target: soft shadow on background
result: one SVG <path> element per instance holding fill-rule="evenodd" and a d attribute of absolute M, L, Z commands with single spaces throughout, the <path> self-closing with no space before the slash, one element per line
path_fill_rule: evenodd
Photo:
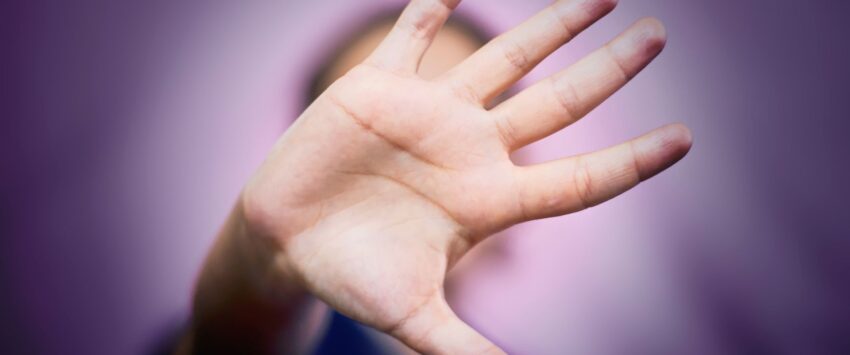
<path fill-rule="evenodd" d="M 529 161 L 541 161 L 604 147 L 668 122 L 681 121 L 693 129 L 695 144 L 689 156 L 677 166 L 613 201 L 578 214 L 521 225 L 504 236 L 508 255 L 453 280 L 453 305 L 464 318 L 510 352 L 525 354 L 850 354 L 850 257 L 848 133 L 850 64 L 848 2 L 836 0 L 623 0 L 613 13 L 543 63 L 523 83 L 532 83 L 577 60 L 641 16 L 658 16 L 667 26 L 670 38 L 665 52 L 641 75 L 583 121 L 525 150 Z M 341 35 L 378 11 L 403 5 L 391 0 L 239 2 L 191 1 L 29 1 L 2 4 L 3 53 L 2 90 L 4 96 L 0 137 L 0 348 L 5 353 L 143 354 L 186 320 L 193 279 L 213 238 L 240 189 L 276 138 L 299 113 L 312 69 Z M 547 1 L 465 0 L 458 10 L 494 34 L 506 30 L 545 6 Z"/>

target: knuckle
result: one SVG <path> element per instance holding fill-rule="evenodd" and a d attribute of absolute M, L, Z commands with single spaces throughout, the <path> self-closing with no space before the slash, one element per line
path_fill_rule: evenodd
<path fill-rule="evenodd" d="M 554 8 L 550 7 L 548 12 L 561 29 L 561 39 L 568 40 L 574 36 L 575 29 L 573 29 L 568 20 L 565 16 L 557 12 Z"/>
<path fill-rule="evenodd" d="M 594 197 L 596 187 L 593 185 L 595 184 L 590 174 L 587 164 L 584 159 L 579 158 L 576 169 L 574 171 L 574 183 L 576 195 L 583 208 L 588 208 L 596 205 Z"/>
<path fill-rule="evenodd" d="M 446 0 L 428 0 L 413 3 L 412 6 L 416 7 L 412 14 L 403 19 L 398 23 L 406 28 L 414 38 L 420 39 L 425 38 L 430 38 L 435 35 L 443 21 L 447 9 L 453 8 L 452 1 Z"/>
<path fill-rule="evenodd" d="M 513 40 L 504 39 L 499 42 L 501 51 L 505 59 L 515 70 L 524 71 L 530 66 L 531 62 L 527 50 Z"/>
<path fill-rule="evenodd" d="M 612 69 L 616 72 L 621 76 L 623 82 L 628 82 L 633 78 L 635 73 L 628 69 L 621 58 L 620 59 L 612 49 L 610 45 L 606 45 L 605 47 L 608 55 L 606 56 L 610 59 Z"/>
<path fill-rule="evenodd" d="M 483 102 L 483 100 L 480 96 L 478 92 L 473 86 L 468 83 L 461 81 L 451 83 L 450 88 L 451 94 L 464 100 L 468 102 L 477 103 Z"/>
<path fill-rule="evenodd" d="M 499 136 L 506 148 L 512 148 L 518 141 L 518 133 L 516 128 L 511 122 L 510 118 L 504 117 L 494 120 Z"/>
<path fill-rule="evenodd" d="M 569 80 L 564 80 L 556 81 L 554 80 L 550 81 L 550 85 L 559 104 L 564 113 L 571 120 L 579 119 L 584 113 L 584 109 L 581 105 L 581 101 L 576 86 Z"/>

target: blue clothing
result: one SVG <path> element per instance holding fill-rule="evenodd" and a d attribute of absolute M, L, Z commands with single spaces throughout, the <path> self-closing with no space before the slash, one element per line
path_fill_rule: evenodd
<path fill-rule="evenodd" d="M 350 355 L 365 354 L 388 354 L 366 334 L 356 321 L 354 321 L 336 312 L 333 312 L 332 319 L 326 334 L 317 348 L 314 354 L 319 355 L 352 354 Z"/>
<path fill-rule="evenodd" d="M 357 322 L 346 317 L 334 311 L 325 334 L 313 353 L 315 355 L 335 355 L 339 354 L 352 355 L 366 354 L 375 355 L 390 354 L 368 336 Z M 171 328 L 157 341 L 147 353 L 151 355 L 172 355 L 177 347 L 186 328 L 186 323 L 180 322 Z"/>

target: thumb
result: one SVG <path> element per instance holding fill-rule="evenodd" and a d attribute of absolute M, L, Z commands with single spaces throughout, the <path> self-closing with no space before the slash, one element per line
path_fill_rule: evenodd
<path fill-rule="evenodd" d="M 460 319 L 451 309 L 441 293 L 421 306 L 390 332 L 394 336 L 413 349 L 424 354 L 506 354 L 502 350 Z"/>

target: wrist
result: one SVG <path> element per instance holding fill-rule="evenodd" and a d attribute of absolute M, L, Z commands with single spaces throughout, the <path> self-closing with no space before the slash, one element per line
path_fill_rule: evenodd
<path fill-rule="evenodd" d="M 287 271 L 286 262 L 273 239 L 256 231 L 247 221 L 241 198 L 218 237 L 206 261 L 196 286 L 193 308 L 192 329 L 190 335 L 193 351 L 232 349 L 237 352 L 268 353 L 284 349 L 295 350 L 306 344 L 315 337 L 328 308 L 309 294 L 298 280 Z"/>

